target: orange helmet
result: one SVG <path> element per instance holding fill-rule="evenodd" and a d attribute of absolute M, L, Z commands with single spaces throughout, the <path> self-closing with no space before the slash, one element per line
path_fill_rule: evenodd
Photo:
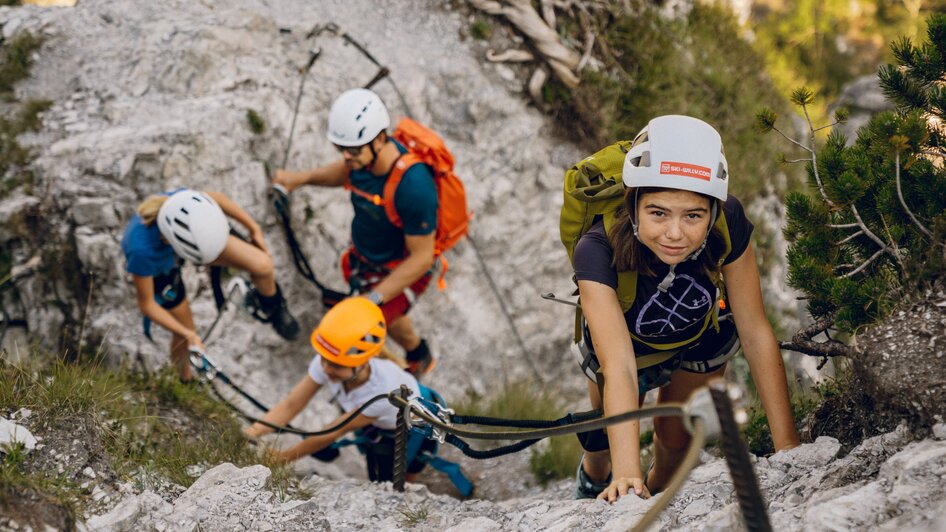
<path fill-rule="evenodd" d="M 380 307 L 364 297 L 351 297 L 337 304 L 327 312 L 320 323 L 312 332 L 311 343 L 315 350 L 328 361 L 338 365 L 355 368 L 362 365 L 381 351 L 386 335 L 386 327 L 384 317 Z"/>

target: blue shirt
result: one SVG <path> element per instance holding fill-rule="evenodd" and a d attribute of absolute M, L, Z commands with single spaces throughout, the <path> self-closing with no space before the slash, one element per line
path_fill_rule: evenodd
<path fill-rule="evenodd" d="M 420 236 L 431 234 L 437 226 L 438 195 L 431 168 L 424 164 L 415 164 L 405 172 L 395 192 L 394 202 L 395 208 L 404 225 L 401 229 L 392 224 L 388 218 L 383 205 L 377 205 L 353 192 L 350 197 L 354 208 L 354 217 L 351 224 L 352 240 L 355 248 L 360 255 L 372 262 L 381 264 L 403 258 L 407 253 L 405 245 L 405 235 Z M 366 169 L 351 171 L 349 179 L 353 187 L 373 195 L 383 195 L 383 190 L 389 175 L 377 176 Z M 406 148 L 396 141 L 392 140 L 402 155 L 407 152 Z"/>
<path fill-rule="evenodd" d="M 127 225 L 121 243 L 122 250 L 126 259 L 126 270 L 132 274 L 147 277 L 152 277 L 170 272 L 176 264 L 176 254 L 170 245 L 162 241 L 157 222 L 152 223 L 150 227 L 145 225 L 139 215 L 135 213 Z M 169 196 L 184 189 L 180 188 L 161 194 Z"/>

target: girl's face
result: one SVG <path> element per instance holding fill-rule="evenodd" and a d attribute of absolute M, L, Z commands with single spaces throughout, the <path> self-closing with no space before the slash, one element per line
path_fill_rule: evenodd
<path fill-rule="evenodd" d="M 680 263 L 699 248 L 706 237 L 710 222 L 710 199 L 694 192 L 678 190 L 666 190 L 646 193 L 638 198 L 637 208 L 638 218 L 638 233 L 640 241 L 648 248 L 665 264 L 672 265 Z"/>
<path fill-rule="evenodd" d="M 327 360 L 323 357 L 321 357 L 321 366 L 327 377 L 333 382 L 344 382 L 352 379 L 357 372 L 357 368 L 353 368 L 336 364 Z"/>

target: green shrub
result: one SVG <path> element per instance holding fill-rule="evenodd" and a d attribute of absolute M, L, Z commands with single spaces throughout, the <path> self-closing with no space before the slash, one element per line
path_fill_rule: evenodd
<path fill-rule="evenodd" d="M 248 109 L 246 112 L 246 116 L 249 127 L 254 134 L 259 135 L 265 132 L 266 128 L 266 124 L 263 118 L 253 109 Z"/>
<path fill-rule="evenodd" d="M 946 15 L 936 15 L 929 20 L 928 42 L 916 48 L 909 40 L 901 39 L 891 47 L 899 62 L 880 69 L 880 81 L 885 93 L 899 106 L 896 112 L 879 113 L 858 131 L 856 140 L 850 146 L 842 135 L 833 131 L 823 145 L 814 145 L 815 132 L 826 127 L 809 120 L 809 136 L 801 144 L 807 165 L 811 195 L 793 193 L 786 198 L 788 222 L 783 234 L 790 243 L 788 254 L 788 284 L 805 292 L 812 317 L 830 319 L 838 330 L 849 332 L 882 319 L 898 300 L 939 277 L 946 268 L 946 173 L 942 166 L 944 138 L 938 127 L 929 125 L 929 118 L 946 119 L 946 99 L 940 82 L 946 74 L 946 60 L 940 51 L 946 49 Z M 792 101 L 806 113 L 814 100 L 812 91 L 804 88 L 794 91 Z M 774 112 L 762 112 L 758 118 L 762 129 L 779 131 Z"/>
<path fill-rule="evenodd" d="M 773 183 L 768 177 L 784 172 L 777 161 L 778 141 L 759 136 L 752 117 L 762 101 L 781 109 L 788 106 L 767 77 L 765 64 L 749 44 L 738 36 L 741 30 L 729 10 L 696 2 L 689 15 L 683 20 L 668 20 L 660 17 L 653 5 L 640 5 L 633 14 L 618 17 L 606 24 L 598 38 L 614 52 L 615 60 L 602 72 L 585 71 L 579 87 L 572 93 L 555 81 L 550 81 L 543 94 L 565 135 L 584 143 L 587 150 L 593 151 L 620 139 L 631 139 L 653 117 L 666 114 L 687 114 L 703 119 L 716 127 L 722 134 L 735 193 L 748 199 Z"/>
<path fill-rule="evenodd" d="M 10 42 L 4 45 L 0 54 L 0 93 L 11 93 L 16 83 L 28 77 L 32 63 L 32 53 L 40 48 L 43 43 L 43 39 L 28 33 L 19 33 Z"/>

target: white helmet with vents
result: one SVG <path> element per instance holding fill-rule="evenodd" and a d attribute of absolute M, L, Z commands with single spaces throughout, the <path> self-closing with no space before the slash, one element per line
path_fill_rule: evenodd
<path fill-rule="evenodd" d="M 209 264 L 219 257 L 226 245 L 230 228 L 226 216 L 218 204 L 208 195 L 199 191 L 185 189 L 172 194 L 160 208 L 157 219 L 159 230 L 161 234 L 179 256 L 198 264 Z"/>
<path fill-rule="evenodd" d="M 656 187 L 683 190 L 704 194 L 725 202 L 728 191 L 728 167 L 719 133 L 704 121 L 691 117 L 679 115 L 668 115 L 655 118 L 638 134 L 625 158 L 623 170 L 623 182 L 628 187 Z"/>
<path fill-rule="evenodd" d="M 361 88 L 357 88 L 346 91 L 337 98 L 333 104 L 329 113 L 327 138 L 335 145 L 349 147 L 363 146 L 369 143 L 381 132 L 386 130 L 390 125 L 390 119 L 387 109 L 377 94 L 370 90 Z"/>

